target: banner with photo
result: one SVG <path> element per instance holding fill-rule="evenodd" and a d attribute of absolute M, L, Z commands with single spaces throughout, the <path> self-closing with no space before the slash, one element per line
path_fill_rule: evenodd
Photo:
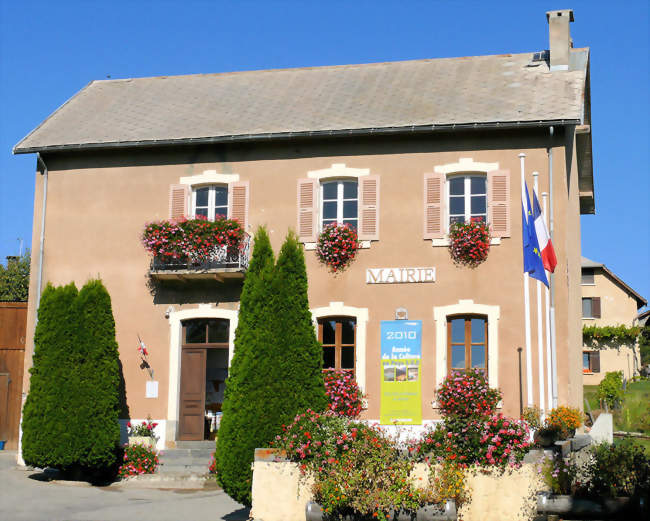
<path fill-rule="evenodd" d="M 393 321 L 381 321 L 381 396 L 380 423 L 386 425 L 398 424 L 409 425 L 422 424 L 421 385 L 421 351 L 422 321 L 404 320 Z"/>

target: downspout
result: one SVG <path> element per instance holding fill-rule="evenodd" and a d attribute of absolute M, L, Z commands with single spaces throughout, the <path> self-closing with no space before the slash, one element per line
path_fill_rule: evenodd
<path fill-rule="evenodd" d="M 556 333 L 555 308 L 555 298 L 554 291 L 555 287 L 554 280 L 554 273 L 550 273 L 550 306 L 551 338 L 552 377 L 553 381 L 552 397 L 553 399 L 552 408 L 558 407 L 558 387 L 557 364 Z M 550 125 L 549 130 L 550 142 L 547 150 L 548 158 L 549 180 L 549 230 L 551 242 L 553 242 L 554 230 L 553 182 L 553 148 L 554 126 Z"/>
<path fill-rule="evenodd" d="M 42 275 L 43 267 L 44 245 L 45 223 L 47 200 L 48 176 L 48 169 L 40 153 L 37 153 L 37 162 L 41 164 L 43 168 L 43 174 L 44 178 L 43 187 L 42 210 L 40 232 L 39 249 L 38 272 L 37 278 L 36 309 L 38 312 L 38 307 L 40 303 L 41 290 L 42 286 Z M 35 323 L 39 320 L 36 315 Z"/>

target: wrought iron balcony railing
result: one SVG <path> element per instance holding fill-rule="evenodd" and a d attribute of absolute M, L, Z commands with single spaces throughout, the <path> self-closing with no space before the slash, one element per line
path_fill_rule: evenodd
<path fill-rule="evenodd" d="M 215 248 L 210 258 L 197 261 L 190 259 L 185 260 L 156 257 L 152 258 L 150 274 L 153 278 L 162 279 L 211 279 L 222 280 L 228 278 L 243 278 L 244 274 L 249 267 L 251 239 L 247 233 L 239 247 L 220 246 Z"/>

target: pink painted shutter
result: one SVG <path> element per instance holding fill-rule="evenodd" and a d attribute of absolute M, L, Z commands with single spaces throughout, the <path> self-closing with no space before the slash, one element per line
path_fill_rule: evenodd
<path fill-rule="evenodd" d="M 424 190 L 423 194 L 424 208 L 424 215 L 423 238 L 426 239 L 443 238 L 445 231 L 444 191 L 445 174 L 429 173 L 424 175 Z"/>
<path fill-rule="evenodd" d="M 229 218 L 237 220 L 243 227 L 244 231 L 248 231 L 249 198 L 249 181 L 243 182 L 234 182 L 229 184 L 229 193 L 228 202 L 229 200 L 228 214 Z"/>
<path fill-rule="evenodd" d="M 379 203 L 380 187 L 379 176 L 374 175 L 359 178 L 359 231 L 358 236 L 359 240 L 379 240 Z"/>
<path fill-rule="evenodd" d="M 510 172 L 506 170 L 489 171 L 487 175 L 488 181 L 488 220 L 491 227 L 491 233 L 493 237 L 510 237 Z"/>
<path fill-rule="evenodd" d="M 174 184 L 170 186 L 169 209 L 169 215 L 170 219 L 180 219 L 188 216 L 189 185 Z"/>
<path fill-rule="evenodd" d="M 316 180 L 307 178 L 298 179 L 297 185 L 298 211 L 298 224 L 297 224 L 299 240 L 304 243 L 317 242 L 318 218 L 318 184 Z"/>

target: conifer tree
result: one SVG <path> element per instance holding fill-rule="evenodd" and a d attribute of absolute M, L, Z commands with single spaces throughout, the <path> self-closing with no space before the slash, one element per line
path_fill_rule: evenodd
<path fill-rule="evenodd" d="M 251 261 L 243 287 L 240 302 L 238 325 L 236 332 L 234 354 L 229 371 L 222 410 L 223 416 L 218 434 L 216 459 L 217 477 L 220 485 L 232 498 L 249 506 L 252 477 L 251 464 L 254 457 L 254 449 L 269 442 L 260 438 L 257 421 L 259 404 L 255 405 L 250 401 L 260 381 L 260 370 L 264 371 L 257 362 L 260 353 L 267 348 L 264 338 L 265 322 L 268 318 L 268 305 L 274 262 L 273 253 L 268 235 L 264 228 L 260 228 L 256 233 Z"/>
<path fill-rule="evenodd" d="M 115 463 L 120 440 L 119 413 L 119 390 L 120 380 L 118 347 L 115 337 L 115 326 L 110 295 L 100 280 L 91 280 L 85 284 L 79 293 L 74 306 L 74 311 L 78 321 L 77 341 L 71 352 L 77 369 L 74 377 L 77 383 L 77 392 L 73 398 L 76 412 L 69 422 L 71 428 L 76 434 L 75 442 L 76 464 L 83 469 L 106 469 Z"/>
<path fill-rule="evenodd" d="M 289 424 L 297 414 L 309 408 L 316 411 L 326 410 L 327 402 L 322 371 L 322 347 L 317 340 L 308 301 L 308 283 L 303 249 L 294 233 L 290 231 L 279 253 L 275 271 L 271 305 L 274 317 L 273 346 L 271 369 L 271 385 L 278 390 L 273 393 L 276 417 L 274 434 L 278 434 L 282 424 Z"/>
<path fill-rule="evenodd" d="M 22 454 L 26 464 L 41 468 L 48 467 L 64 469 L 75 464 L 75 452 L 70 448 L 74 445 L 77 434 L 69 429 L 70 419 L 77 412 L 72 408 L 71 397 L 76 391 L 72 377 L 76 369 L 68 355 L 75 341 L 77 323 L 73 312 L 73 308 L 78 292 L 73 283 L 63 287 L 54 287 L 49 283 L 41 296 L 38 312 L 38 321 L 35 329 L 33 365 L 30 371 L 30 389 L 23 409 L 22 434 Z"/>

